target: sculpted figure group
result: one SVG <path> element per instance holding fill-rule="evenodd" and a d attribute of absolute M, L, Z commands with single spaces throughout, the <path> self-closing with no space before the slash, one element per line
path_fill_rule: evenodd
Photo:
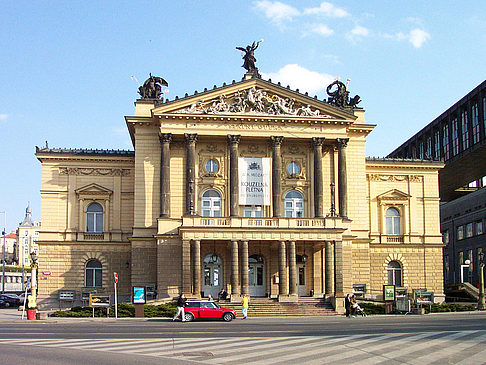
<path fill-rule="evenodd" d="M 277 95 L 269 95 L 266 91 L 253 87 L 245 91 L 236 92 L 230 100 L 224 95 L 220 95 L 217 100 L 207 102 L 200 100 L 180 112 L 187 113 L 208 114 L 240 113 L 253 113 L 260 114 L 310 116 L 320 116 L 320 111 L 317 109 L 313 109 L 309 104 L 296 106 L 296 99 L 288 98 L 283 98 Z"/>

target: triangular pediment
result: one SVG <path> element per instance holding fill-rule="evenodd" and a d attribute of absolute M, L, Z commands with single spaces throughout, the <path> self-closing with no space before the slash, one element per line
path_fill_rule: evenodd
<path fill-rule="evenodd" d="M 378 201 L 379 200 L 407 200 L 412 196 L 410 195 L 397 189 L 393 189 L 388 191 L 377 196 Z"/>
<path fill-rule="evenodd" d="M 299 117 L 314 118 L 318 119 L 347 120 L 352 121 L 356 119 L 353 113 L 333 106 L 328 103 L 279 85 L 260 79 L 249 79 L 209 90 L 179 99 L 164 103 L 153 110 L 153 115 L 171 114 L 194 115 L 244 115 Z"/>
<path fill-rule="evenodd" d="M 90 184 L 82 187 L 75 190 L 76 194 L 81 195 L 85 194 L 88 195 L 111 195 L 113 191 L 109 189 L 95 183 Z"/>

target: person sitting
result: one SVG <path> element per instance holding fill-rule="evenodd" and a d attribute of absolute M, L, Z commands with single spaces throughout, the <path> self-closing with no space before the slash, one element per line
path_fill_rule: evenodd
<path fill-rule="evenodd" d="M 229 294 L 225 291 L 227 290 L 222 289 L 221 290 L 218 295 L 219 300 L 226 300 L 228 295 Z"/>

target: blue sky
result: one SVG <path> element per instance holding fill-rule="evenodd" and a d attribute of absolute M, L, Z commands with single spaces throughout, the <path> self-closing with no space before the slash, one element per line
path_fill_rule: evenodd
<path fill-rule="evenodd" d="M 234 48 L 264 38 L 256 53 L 257 65 L 263 76 L 325 99 L 326 85 L 337 76 L 343 81 L 349 78 L 350 95 L 360 94 L 367 122 L 378 125 L 368 138 L 367 156 L 385 156 L 484 80 L 486 53 L 486 3 L 482 1 L 347 1 L 333 2 L 311 1 L 56 1 L 2 1 L 0 11 L 0 129 L 1 133 L 0 156 L 3 177 L 0 181 L 0 211 L 7 211 L 7 231 L 15 229 L 24 216 L 26 206 L 30 200 L 35 220 L 40 218 L 41 167 L 34 155 L 36 145 L 53 147 L 121 149 L 133 149 L 123 117 L 133 114 L 138 87 L 132 75 L 141 83 L 152 73 L 169 81 L 168 99 L 242 78 L 243 74 L 241 54 Z"/>

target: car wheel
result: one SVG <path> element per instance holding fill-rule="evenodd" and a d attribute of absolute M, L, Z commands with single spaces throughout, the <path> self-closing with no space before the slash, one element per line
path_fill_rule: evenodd
<path fill-rule="evenodd" d="M 185 321 L 189 322 L 194 320 L 194 315 L 191 313 L 185 313 L 185 316 L 184 314 Z"/>
<path fill-rule="evenodd" d="M 5 301 L 5 306 L 7 309 L 10 305 L 10 303 L 6 302 Z"/>
<path fill-rule="evenodd" d="M 233 314 L 228 312 L 226 313 L 224 313 L 223 316 L 223 320 L 227 322 L 232 321 L 233 319 Z"/>

